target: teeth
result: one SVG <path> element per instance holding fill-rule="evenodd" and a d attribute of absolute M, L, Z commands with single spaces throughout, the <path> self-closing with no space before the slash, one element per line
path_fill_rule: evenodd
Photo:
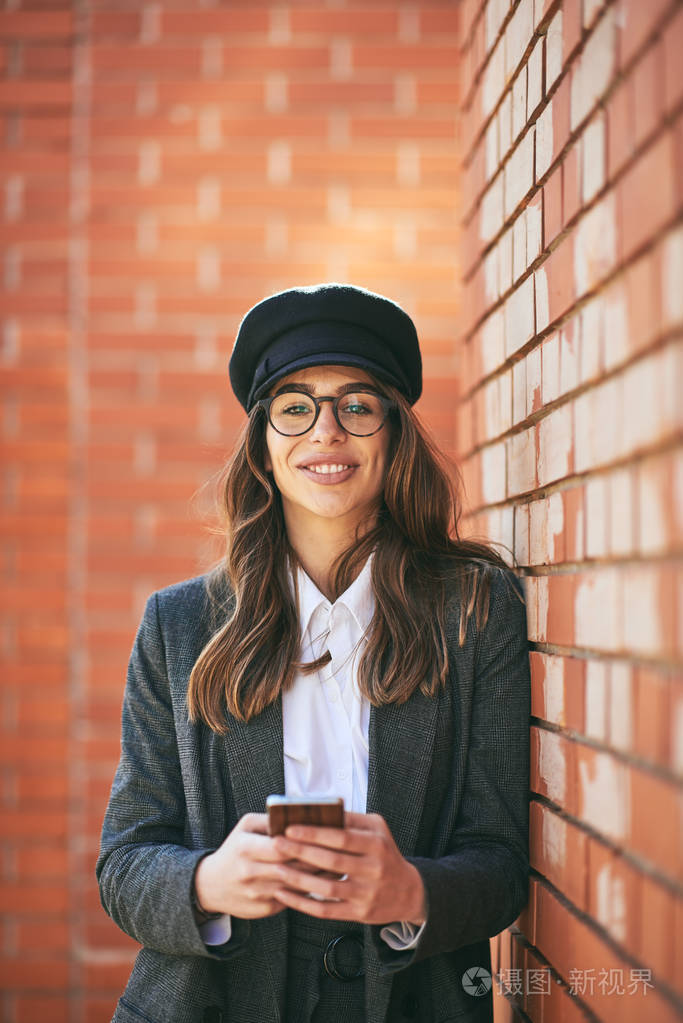
<path fill-rule="evenodd" d="M 321 464 L 315 465 L 306 466 L 306 468 L 319 474 L 329 474 L 342 471 L 350 467 L 349 465 L 335 464 Z"/>

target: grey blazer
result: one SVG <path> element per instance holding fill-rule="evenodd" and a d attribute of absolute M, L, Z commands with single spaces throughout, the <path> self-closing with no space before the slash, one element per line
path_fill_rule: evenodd
<path fill-rule="evenodd" d="M 194 920 L 190 898 L 194 870 L 201 856 L 218 847 L 242 814 L 264 811 L 266 795 L 284 792 L 281 701 L 245 724 L 231 718 L 226 737 L 187 720 L 186 692 L 190 670 L 210 635 L 211 614 L 203 576 L 165 589 L 149 597 L 132 653 L 123 705 L 122 752 L 104 821 L 97 873 L 103 905 L 117 924 L 143 946 L 113 1018 L 118 1023 L 282 1023 L 286 976 L 287 912 L 254 921 L 233 920 L 233 939 L 217 949 L 204 946 Z M 392 952 L 375 927 L 366 927 L 366 1016 L 368 1023 L 492 1021 L 491 993 L 476 996 L 464 973 L 474 967 L 490 970 L 489 939 L 514 921 L 526 902 L 528 877 L 528 756 L 530 693 L 525 614 L 516 579 L 506 571 L 492 569 L 490 616 L 486 627 L 478 634 L 470 621 L 465 646 L 457 646 L 460 605 L 455 593 L 448 602 L 449 685 L 432 699 L 417 692 L 405 703 L 371 709 L 367 810 L 384 816 L 401 851 L 420 871 L 427 893 L 428 919 L 417 948 L 406 952 Z"/>

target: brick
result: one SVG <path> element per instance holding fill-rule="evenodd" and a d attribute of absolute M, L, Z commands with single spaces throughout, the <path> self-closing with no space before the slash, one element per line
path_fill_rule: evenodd
<path fill-rule="evenodd" d="M 531 733 L 531 789 L 562 808 L 571 802 L 571 782 L 572 770 L 571 761 L 572 745 L 561 734 L 532 726 Z"/>
<path fill-rule="evenodd" d="M 497 105 L 504 90 L 505 82 L 504 45 L 502 38 L 494 50 L 485 69 L 482 85 L 481 102 L 481 112 L 484 119 L 488 118 Z"/>
<path fill-rule="evenodd" d="M 634 767 L 630 771 L 630 846 L 634 852 L 644 857 L 647 861 L 673 879 L 680 875 L 680 863 L 676 826 L 661 828 L 661 821 L 680 822 L 680 793 L 676 784 Z"/>
<path fill-rule="evenodd" d="M 567 239 L 560 244 L 543 263 L 541 268 L 545 271 L 548 284 L 549 319 L 551 323 L 570 309 L 574 300 L 574 266 L 571 239 Z"/>
<path fill-rule="evenodd" d="M 73 16 L 70 11 L 41 11 L 37 12 L 29 11 L 5 11 L 0 21 L 0 38 L 8 39 L 27 38 L 46 38 L 53 37 L 62 38 L 71 36 L 74 28 Z"/>
<path fill-rule="evenodd" d="M 650 48 L 636 66 L 631 76 L 633 84 L 634 108 L 634 134 L 633 143 L 636 148 L 640 147 L 647 138 L 658 128 L 664 117 L 664 57 L 663 46 L 659 45 Z"/>
<path fill-rule="evenodd" d="M 562 165 L 555 169 L 546 182 L 543 188 L 543 223 L 544 241 L 547 246 L 551 245 L 562 229 L 563 220 L 562 201 Z"/>
<path fill-rule="evenodd" d="M 588 911 L 593 919 L 603 927 L 617 944 L 634 950 L 637 942 L 641 913 L 641 878 L 638 872 L 609 846 L 592 838 L 588 842 Z"/>
<path fill-rule="evenodd" d="M 618 190 L 620 237 L 620 257 L 625 258 L 630 255 L 660 229 L 673 215 L 676 208 L 674 145 L 672 133 L 667 133 L 647 150 L 628 171 L 620 182 Z M 651 187 L 652 181 L 659 182 L 656 190 Z"/>
<path fill-rule="evenodd" d="M 539 422 L 538 483 L 542 486 L 571 474 L 573 467 L 572 406 L 566 403 Z"/>
<path fill-rule="evenodd" d="M 560 8 L 549 23 L 546 35 L 545 48 L 545 85 L 546 93 L 550 92 L 562 72 L 563 66 L 563 56 L 562 9 Z"/>
<path fill-rule="evenodd" d="M 530 54 L 527 65 L 527 97 L 526 120 L 531 122 L 544 96 L 543 77 L 543 50 L 544 44 L 543 40 L 539 38 Z"/>
<path fill-rule="evenodd" d="M 621 5 L 619 52 L 620 60 L 620 67 L 625 68 L 655 30 L 663 18 L 669 5 L 669 0 L 654 0 L 650 3 L 644 5 L 636 0 L 622 0 Z"/>
<path fill-rule="evenodd" d="M 527 122 L 527 69 L 524 65 L 515 79 L 512 88 L 512 136 L 515 142 L 523 130 Z"/>
<path fill-rule="evenodd" d="M 584 203 L 590 202 L 601 189 L 605 182 L 606 170 L 606 122 L 605 115 L 599 111 L 591 120 L 584 131 L 581 140 L 581 151 L 582 163 L 581 176 L 582 198 Z"/>
<path fill-rule="evenodd" d="M 535 321 L 534 286 L 533 277 L 529 277 L 513 291 L 505 304 L 505 326 L 506 354 L 510 355 L 519 349 L 531 339 L 535 331 Z"/>
<path fill-rule="evenodd" d="M 607 753 L 581 746 L 577 747 L 578 815 L 581 820 L 595 829 L 599 834 L 615 841 L 620 841 L 628 837 L 629 811 L 631 807 L 632 775 L 625 765 Z"/>
<path fill-rule="evenodd" d="M 634 149 L 635 125 L 635 98 L 633 88 L 633 80 L 629 77 L 617 87 L 610 97 L 607 106 L 607 136 L 608 140 L 607 155 L 607 174 L 609 179 L 613 179 L 632 156 Z"/>
<path fill-rule="evenodd" d="M 631 469 L 620 469 L 610 474 L 609 481 L 610 490 L 609 501 L 610 512 L 609 533 L 610 550 L 613 555 L 620 556 L 629 555 L 635 548 L 635 493 Z"/>
<path fill-rule="evenodd" d="M 571 82 L 570 122 L 572 132 L 588 116 L 609 85 L 616 63 L 616 34 L 614 8 L 607 11 L 589 37 L 577 64 L 572 71 Z"/>
<path fill-rule="evenodd" d="M 663 39 L 664 51 L 664 103 L 666 112 L 673 110 L 683 97 L 683 69 L 680 59 L 680 54 L 683 50 L 683 10 L 680 10 L 666 28 Z"/>
<path fill-rule="evenodd" d="M 614 268 L 617 258 L 617 210 L 613 194 L 608 194 L 582 218 L 577 227 L 574 237 L 574 273 L 578 297 L 592 290 Z"/>
<path fill-rule="evenodd" d="M 536 485 L 535 442 L 535 432 L 533 427 L 508 438 L 506 442 L 507 454 L 507 475 L 508 497 L 533 490 Z"/>
<path fill-rule="evenodd" d="M 429 70 L 438 69 L 451 70 L 457 58 L 457 50 L 455 45 L 434 45 L 424 43 L 420 45 L 366 45 L 358 44 L 353 47 L 353 67 L 359 70 L 378 69 L 403 69 L 407 66 L 412 68 Z M 261 60 L 256 53 L 256 64 Z M 294 66 L 298 65 L 293 61 Z"/>
<path fill-rule="evenodd" d="M 562 54 L 562 63 L 565 67 L 582 39 L 582 0 L 564 0 L 562 5 L 563 17 Z"/>

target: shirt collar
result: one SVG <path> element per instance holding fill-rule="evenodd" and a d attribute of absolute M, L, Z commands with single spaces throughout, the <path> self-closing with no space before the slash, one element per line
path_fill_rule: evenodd
<path fill-rule="evenodd" d="M 360 573 L 347 589 L 337 599 L 333 604 L 323 595 L 301 566 L 297 566 L 297 582 L 299 602 L 301 633 L 302 637 L 308 627 L 312 615 L 321 604 L 330 609 L 339 604 L 343 604 L 351 613 L 363 633 L 368 628 L 374 614 L 375 602 L 371 579 L 372 553 L 366 561 Z"/>

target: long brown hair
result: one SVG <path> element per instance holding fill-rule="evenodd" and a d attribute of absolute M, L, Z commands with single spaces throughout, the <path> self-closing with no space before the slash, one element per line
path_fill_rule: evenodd
<path fill-rule="evenodd" d="M 478 629 L 487 621 L 491 569 L 506 567 L 502 557 L 486 543 L 461 539 L 458 532 L 459 504 L 457 488 L 439 453 L 404 397 L 395 389 L 376 381 L 374 386 L 397 403 L 386 425 L 392 429 L 383 499 L 375 525 L 335 560 L 332 583 L 335 597 L 346 591 L 373 550 L 371 576 L 376 605 L 359 665 L 359 691 L 374 705 L 406 701 L 418 687 L 424 694 L 434 694 L 447 678 L 446 603 L 453 582 L 458 586 L 460 598 L 459 644 L 464 644 L 468 622 L 473 618 Z M 220 478 L 227 550 L 224 562 L 209 578 L 216 629 L 193 667 L 188 688 L 188 707 L 191 720 L 201 720 L 217 732 L 228 731 L 227 711 L 245 721 L 261 712 L 292 684 L 296 670 L 310 671 L 329 660 L 329 654 L 306 666 L 299 663 L 300 630 L 297 609 L 289 579 L 297 561 L 287 537 L 279 492 L 264 467 L 266 418 L 261 409 L 254 409 Z"/>

